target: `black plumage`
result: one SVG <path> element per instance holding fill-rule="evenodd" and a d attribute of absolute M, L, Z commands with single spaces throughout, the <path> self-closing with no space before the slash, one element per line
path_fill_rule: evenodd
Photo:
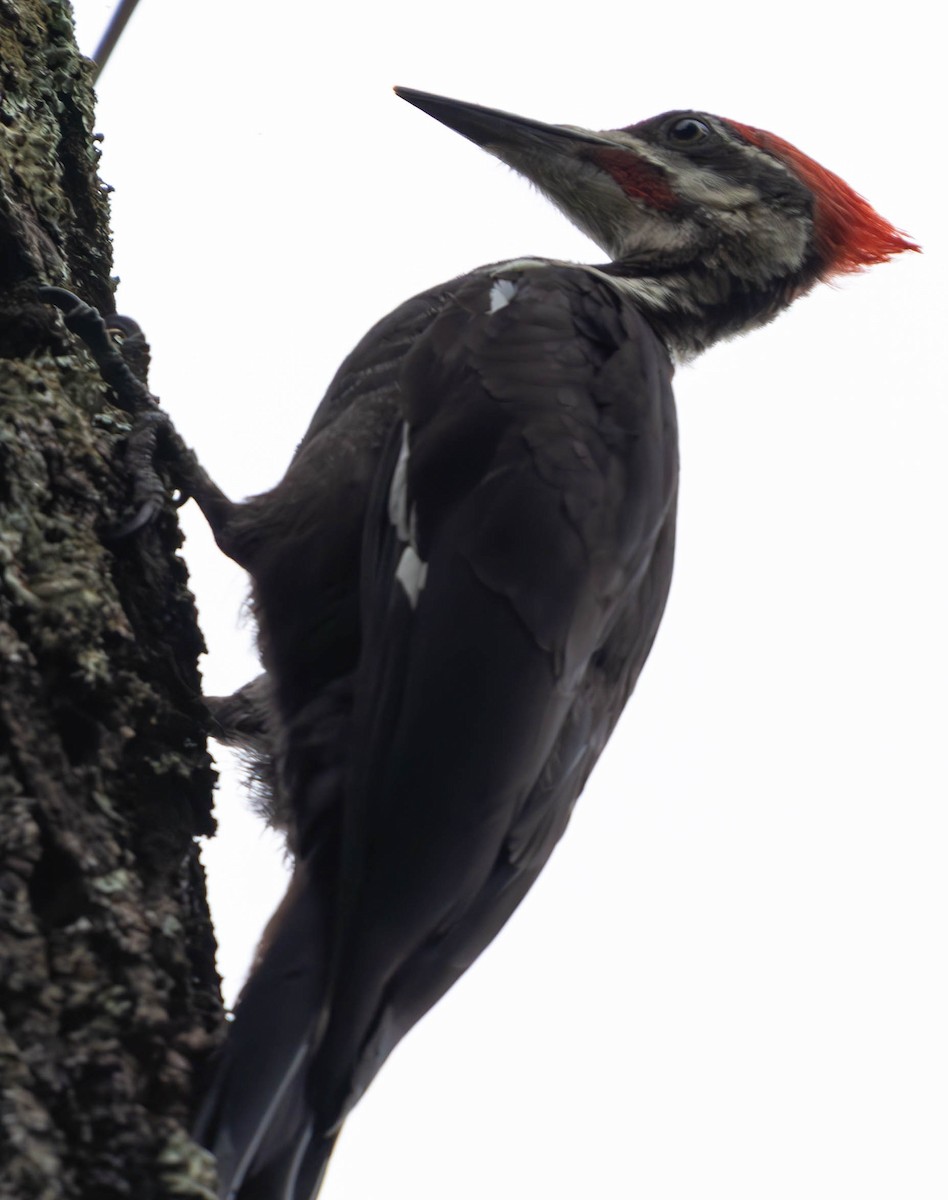
<path fill-rule="evenodd" d="M 373 328 L 343 364 L 279 486 L 238 506 L 230 503 L 185 453 L 178 468 L 226 551 L 250 571 L 265 675 L 233 698 L 214 705 L 224 734 L 265 758 L 259 776 L 273 783 L 275 819 L 286 828 L 296 865 L 288 894 L 268 928 L 197 1120 L 197 1136 L 218 1156 L 223 1196 L 247 1200 L 312 1200 L 343 1120 L 401 1037 L 437 1001 L 496 934 L 541 871 L 638 677 L 656 635 L 672 576 L 678 444 L 671 384 L 673 358 L 690 357 L 718 340 L 764 323 L 819 281 L 913 247 L 840 180 L 773 135 L 702 113 L 675 113 L 603 133 L 541 123 L 423 93 L 401 91 L 401 95 L 524 173 L 611 256 L 601 268 L 530 259 L 484 267 L 410 300 Z"/>
<path fill-rule="evenodd" d="M 632 303 L 594 273 L 537 262 L 486 269 L 409 302 L 371 331 L 343 365 L 282 484 L 238 509 L 227 529 L 228 545 L 253 574 L 261 640 L 273 685 L 280 780 L 293 809 L 298 872 L 241 1002 L 216 1083 L 205 1105 L 200 1134 L 220 1154 L 223 1178 L 243 1196 L 309 1197 L 340 1122 L 395 1045 L 491 940 L 535 879 L 566 826 L 569 813 L 637 678 L 655 636 L 671 578 L 677 474 L 676 430 L 669 354 Z M 405 504 L 411 529 L 407 543 L 392 518 L 392 482 L 406 444 Z M 400 558 L 412 545 L 427 574 L 414 601 L 395 576 Z M 285 1150 L 313 1132 L 299 1169 Z M 278 570 L 270 566 L 271 546 L 282 547 Z"/>

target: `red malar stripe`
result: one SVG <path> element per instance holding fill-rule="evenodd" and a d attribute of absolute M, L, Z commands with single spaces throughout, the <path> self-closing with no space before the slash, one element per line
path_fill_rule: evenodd
<path fill-rule="evenodd" d="M 591 159 L 611 175 L 627 195 L 643 201 L 657 210 L 668 211 L 678 206 L 678 201 L 660 169 L 634 155 L 632 150 L 597 148 L 590 155 Z"/>

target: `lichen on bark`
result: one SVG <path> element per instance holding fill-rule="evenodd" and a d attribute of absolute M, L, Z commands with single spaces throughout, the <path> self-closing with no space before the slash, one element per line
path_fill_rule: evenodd
<path fill-rule="evenodd" d="M 89 64 L 77 54 L 68 5 L 57 0 L 0 0 L 0 1194 L 6 1200 L 108 1200 L 213 1195 L 212 1166 L 186 1135 L 197 1070 L 221 1032 L 222 1013 L 196 836 L 211 833 L 212 766 L 206 750 L 197 659 L 202 648 L 171 508 L 132 538 L 109 542 L 129 494 L 122 453 L 131 418 L 114 407 L 92 361 L 35 293 L 42 283 L 65 286 L 105 311 L 113 310 L 106 194 L 98 178 Z"/>

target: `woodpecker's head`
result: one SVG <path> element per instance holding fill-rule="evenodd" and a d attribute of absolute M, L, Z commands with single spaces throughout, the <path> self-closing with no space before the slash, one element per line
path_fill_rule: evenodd
<path fill-rule="evenodd" d="M 718 340 L 764 323 L 818 282 L 880 262 L 904 250 L 917 249 L 844 182 L 779 137 L 736 122 L 690 110 L 667 113 L 620 129 L 597 132 L 569 126 L 549 125 L 483 107 L 398 87 L 396 93 L 524 174 L 611 257 L 604 270 L 621 280 L 679 355 L 690 356 Z"/>

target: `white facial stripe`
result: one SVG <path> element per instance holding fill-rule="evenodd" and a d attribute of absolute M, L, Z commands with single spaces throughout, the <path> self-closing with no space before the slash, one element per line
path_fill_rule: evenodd
<path fill-rule="evenodd" d="M 754 187 L 724 181 L 714 170 L 704 168 L 698 163 L 691 162 L 672 151 L 666 155 L 633 135 L 618 131 L 609 135 L 617 147 L 630 150 L 641 160 L 659 169 L 669 177 L 672 191 L 686 199 L 717 209 L 733 209 L 752 202 L 758 196 Z M 735 141 L 733 133 L 720 126 L 703 113 L 702 118 L 733 144 L 736 150 L 748 159 L 774 167 L 792 176 L 793 172 L 787 165 L 755 146 Z"/>
<path fill-rule="evenodd" d="M 723 210 L 732 210 L 759 200 L 758 190 L 751 185 L 742 185 L 722 179 L 715 171 L 703 168 L 696 164 L 686 163 L 682 166 L 670 165 L 669 169 L 675 178 L 677 192 L 696 203 Z M 756 147 L 739 143 L 733 143 L 739 153 L 750 161 L 777 168 L 788 175 L 793 175 L 787 166 Z"/>
<path fill-rule="evenodd" d="M 712 219 L 729 238 L 729 258 L 725 272 L 758 285 L 788 271 L 798 270 L 804 262 L 812 231 L 811 224 L 803 220 L 789 221 L 766 201 L 754 185 L 738 183 L 724 178 L 712 168 L 686 159 L 671 150 L 666 156 L 630 135 L 619 134 L 616 139 L 645 161 L 661 167 L 666 172 L 671 189 L 688 203 L 710 211 Z M 677 237 L 683 241 L 688 232 L 685 224 L 672 224 L 651 213 L 647 205 L 639 204 L 640 214 L 635 223 L 624 218 L 612 251 L 615 257 L 630 253 L 634 255 L 643 245 L 651 251 L 666 249 L 662 240 Z M 791 168 L 756 146 L 736 141 L 732 132 L 703 114 L 702 119 L 708 121 L 731 141 L 734 148 L 755 170 L 776 168 L 781 173 L 797 178 Z M 715 264 L 712 258 L 705 258 L 705 266 L 713 268 Z M 676 307 L 681 308 L 684 297 L 678 295 Z M 751 252 L 742 258 L 742 245 Z"/>
<path fill-rule="evenodd" d="M 791 167 L 775 156 L 752 144 L 741 141 L 735 143 L 739 152 L 749 160 L 775 167 L 794 178 L 798 178 Z"/>
<path fill-rule="evenodd" d="M 686 167 L 672 172 L 675 193 L 697 204 L 711 208 L 723 210 L 733 210 L 755 202 L 759 196 L 756 188 L 727 181 L 712 171 L 699 168 Z"/>

